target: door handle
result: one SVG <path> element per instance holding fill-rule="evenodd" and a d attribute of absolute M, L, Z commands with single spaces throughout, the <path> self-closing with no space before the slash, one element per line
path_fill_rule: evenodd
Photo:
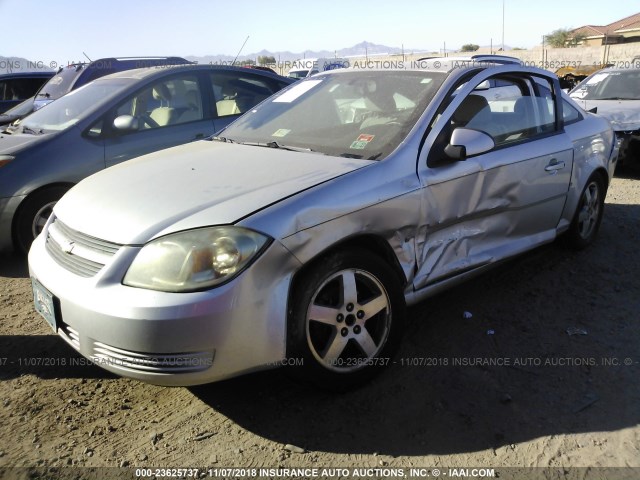
<path fill-rule="evenodd" d="M 565 162 L 563 161 L 557 161 L 557 159 L 553 158 L 545 168 L 545 171 L 551 173 L 555 173 L 559 170 L 563 169 L 565 166 Z"/>

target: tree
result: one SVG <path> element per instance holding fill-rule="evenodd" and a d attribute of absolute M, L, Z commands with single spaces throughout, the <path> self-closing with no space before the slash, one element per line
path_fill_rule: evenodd
<path fill-rule="evenodd" d="M 476 51 L 480 48 L 479 45 L 473 44 L 466 44 L 461 47 L 461 52 L 472 52 Z"/>
<path fill-rule="evenodd" d="M 565 29 L 558 29 L 544 36 L 545 42 L 552 47 L 559 48 L 567 47 L 576 46 L 580 43 L 585 39 L 585 35 L 574 35 L 572 29 L 563 28 Z"/>
<path fill-rule="evenodd" d="M 271 56 L 258 56 L 257 61 L 259 65 L 265 65 L 274 64 L 277 62 L 276 61 L 275 57 Z"/>

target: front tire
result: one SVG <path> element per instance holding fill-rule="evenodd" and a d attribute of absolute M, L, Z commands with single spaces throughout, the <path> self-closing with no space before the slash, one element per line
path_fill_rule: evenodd
<path fill-rule="evenodd" d="M 345 390 L 359 385 L 369 380 L 391 362 L 391 358 L 397 349 L 402 332 L 406 307 L 399 277 L 387 264 L 374 254 L 353 250 L 344 250 L 325 257 L 297 278 L 290 301 L 288 325 L 287 357 L 298 361 L 292 371 L 299 378 L 331 390 Z"/>

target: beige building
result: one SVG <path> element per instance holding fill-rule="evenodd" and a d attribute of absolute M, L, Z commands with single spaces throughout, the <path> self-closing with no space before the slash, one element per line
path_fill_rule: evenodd
<path fill-rule="evenodd" d="M 635 14 L 604 26 L 589 25 L 583 26 L 572 31 L 573 38 L 580 37 L 583 39 L 579 44 L 585 46 L 596 46 L 635 42 L 640 42 L 640 13 Z"/>

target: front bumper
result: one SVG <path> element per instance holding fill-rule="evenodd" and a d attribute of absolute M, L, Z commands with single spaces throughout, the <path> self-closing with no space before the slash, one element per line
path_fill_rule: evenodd
<path fill-rule="evenodd" d="M 207 291 L 188 293 L 167 293 L 124 286 L 120 281 L 140 247 L 123 246 L 95 276 L 85 279 L 64 267 L 47 252 L 44 233 L 35 240 L 29 254 L 29 274 L 53 294 L 58 334 L 75 349 L 101 367 L 116 374 L 159 385 L 182 386 L 207 383 L 274 366 L 285 358 L 287 298 L 293 272 L 299 267 L 298 261 L 279 243 L 275 242 L 246 270 L 231 282 Z"/>

